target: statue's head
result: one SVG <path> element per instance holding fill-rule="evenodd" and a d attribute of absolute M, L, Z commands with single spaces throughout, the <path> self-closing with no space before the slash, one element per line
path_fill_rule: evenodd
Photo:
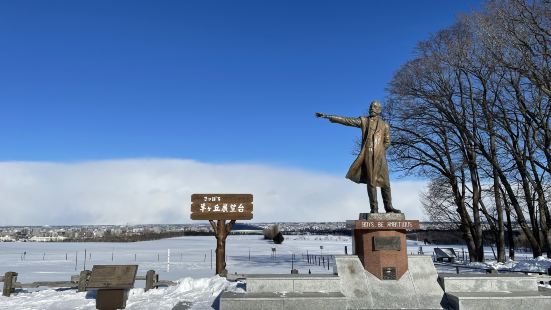
<path fill-rule="evenodd" d="M 381 103 L 377 100 L 373 100 L 375 101 L 372 101 L 370 106 L 369 113 L 371 117 L 375 117 L 379 115 L 382 111 Z"/>

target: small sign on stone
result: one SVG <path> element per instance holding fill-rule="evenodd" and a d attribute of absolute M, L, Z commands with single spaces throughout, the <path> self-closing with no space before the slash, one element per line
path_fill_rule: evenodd
<path fill-rule="evenodd" d="M 383 280 L 395 280 L 397 279 L 396 272 L 396 268 L 394 267 L 384 267 L 382 268 Z"/>

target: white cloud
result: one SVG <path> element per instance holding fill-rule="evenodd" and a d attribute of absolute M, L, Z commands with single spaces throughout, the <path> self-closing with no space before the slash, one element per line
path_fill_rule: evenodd
<path fill-rule="evenodd" d="M 354 184 L 343 177 L 311 171 L 254 164 L 209 164 L 188 160 L 154 159 L 130 159 L 73 163 L 25 162 L 0 162 L 0 225 L 128 224 L 153 223 L 190 223 L 190 196 L 194 193 L 252 193 L 254 197 L 254 222 L 297 221 L 341 221 L 357 218 L 359 212 L 368 212 L 369 208 L 365 185 Z M 394 206 L 404 211 L 408 219 L 423 218 L 419 200 L 419 192 L 426 186 L 424 181 L 393 181 L 392 188 Z M 383 210 L 381 198 L 379 209 Z"/>

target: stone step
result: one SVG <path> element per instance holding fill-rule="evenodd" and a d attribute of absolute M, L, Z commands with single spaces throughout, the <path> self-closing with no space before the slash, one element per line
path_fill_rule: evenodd
<path fill-rule="evenodd" d="M 481 310 L 498 309 L 502 310 L 539 309 L 551 309 L 551 292 L 526 291 L 528 292 L 447 292 L 446 296 L 448 303 L 449 310 Z"/>
<path fill-rule="evenodd" d="M 258 293 L 243 293 L 223 292 L 220 298 L 220 310 L 300 310 L 333 310 L 346 308 L 347 299 L 342 293 L 334 292 L 325 293 L 321 292 L 297 293 L 270 293 L 266 292 Z"/>
<path fill-rule="evenodd" d="M 248 275 L 246 278 L 246 287 L 247 293 L 278 292 L 340 292 L 340 280 L 337 275 L 327 274 L 309 274 L 305 275 L 297 274 L 283 274 L 285 275 L 269 274 L 264 275 L 260 274 L 255 275 Z"/>
<path fill-rule="evenodd" d="M 521 292 L 528 291 L 537 292 L 538 288 L 537 277 L 520 274 L 440 274 L 438 280 L 445 292 Z"/>

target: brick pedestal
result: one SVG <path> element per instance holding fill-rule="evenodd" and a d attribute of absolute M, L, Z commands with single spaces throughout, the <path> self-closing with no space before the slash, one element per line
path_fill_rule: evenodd
<path fill-rule="evenodd" d="M 406 230 L 415 229 L 419 229 L 419 221 L 415 220 L 405 220 L 404 214 L 360 214 L 360 220 L 353 222 L 353 245 L 355 253 L 359 258 L 365 269 L 378 278 L 382 280 L 399 280 L 408 269 L 408 264 L 406 240 Z"/>

